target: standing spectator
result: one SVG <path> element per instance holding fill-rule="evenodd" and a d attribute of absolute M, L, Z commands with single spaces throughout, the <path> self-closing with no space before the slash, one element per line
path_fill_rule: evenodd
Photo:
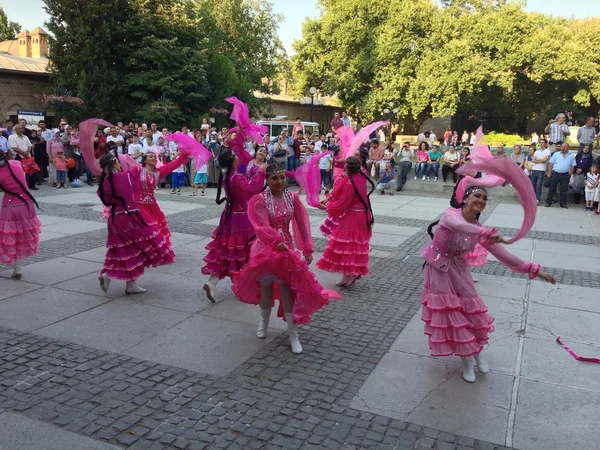
<path fill-rule="evenodd" d="M 206 130 L 207 132 L 210 130 L 210 126 L 206 117 L 202 118 L 201 130 Z"/>
<path fill-rule="evenodd" d="M 103 133 L 101 129 L 99 129 L 94 140 L 94 155 L 96 159 L 98 159 L 103 155 L 107 153 L 106 150 L 106 138 Z"/>
<path fill-rule="evenodd" d="M 163 134 L 162 132 L 158 130 L 156 122 L 151 124 L 152 141 L 153 145 L 157 145 L 158 143 L 158 138 L 164 135 Z"/>
<path fill-rule="evenodd" d="M 342 114 L 342 119 L 341 119 L 344 126 L 351 126 L 351 122 L 349 117 L 348 116 L 346 111 L 343 111 Z"/>
<path fill-rule="evenodd" d="M 576 162 L 576 166 L 574 170 L 574 174 L 575 178 L 580 178 L 577 183 L 573 186 L 574 192 L 574 204 L 580 204 L 581 194 L 585 185 L 585 178 L 586 174 L 590 172 L 593 162 L 593 157 L 591 151 L 591 146 L 585 145 L 582 150 L 577 153 L 575 157 Z"/>
<path fill-rule="evenodd" d="M 117 151 L 119 154 L 123 154 L 124 143 L 124 139 L 122 135 L 118 134 L 117 131 L 116 127 L 111 127 L 110 130 L 110 134 L 106 139 L 106 143 L 113 142 L 117 145 Z"/>
<path fill-rule="evenodd" d="M 305 132 L 305 128 L 304 125 L 299 117 L 297 117 L 296 120 L 295 124 L 293 125 L 292 132 L 292 136 L 297 136 L 297 132 L 300 131 Z"/>
<path fill-rule="evenodd" d="M 31 135 L 30 140 L 32 144 L 33 148 L 33 154 L 35 162 L 40 169 L 37 173 L 36 185 L 41 185 L 45 174 L 47 174 L 48 159 L 46 151 L 46 143 L 44 139 L 38 135 L 38 131 L 34 130 L 31 130 Z"/>
<path fill-rule="evenodd" d="M 510 156 L 511 159 L 522 168 L 525 160 L 526 154 L 525 156 L 522 152 L 522 146 L 518 144 L 515 144 L 513 153 Z"/>
<path fill-rule="evenodd" d="M 2 135 L 7 139 L 14 133 L 13 125 L 14 125 L 12 120 L 11 119 L 7 119 L 6 122 L 6 127 L 4 131 L 2 131 Z"/>
<path fill-rule="evenodd" d="M 600 183 L 600 173 L 599 175 L 600 167 L 594 164 L 591 168 L 590 172 L 586 174 L 585 184 L 585 188 L 586 210 L 592 211 L 595 198 L 598 187 Z M 595 214 L 600 214 L 600 212 L 596 211 Z"/>
<path fill-rule="evenodd" d="M 540 148 L 534 153 L 533 160 L 533 166 L 531 172 L 531 179 L 536 195 L 538 206 L 541 200 L 543 181 L 546 174 L 548 162 L 551 156 L 551 152 L 547 147 L 547 141 L 543 138 L 539 140 Z"/>
<path fill-rule="evenodd" d="M 590 150 L 590 154 L 593 146 L 594 141 L 596 137 L 596 131 L 593 125 L 594 123 L 594 117 L 591 116 L 586 119 L 585 125 L 578 129 L 577 135 L 577 139 L 579 143 L 579 152 L 582 152 L 584 146 L 588 146 Z"/>
<path fill-rule="evenodd" d="M 343 126 L 345 125 L 340 117 L 340 113 L 336 111 L 334 114 L 334 118 L 330 121 L 330 125 L 333 129 L 334 131 Z"/>
<path fill-rule="evenodd" d="M 9 150 L 8 139 L 2 134 L 0 134 L 0 150 L 5 152 L 5 154 L 9 154 Z"/>
<path fill-rule="evenodd" d="M 31 155 L 32 147 L 31 143 L 29 139 L 23 132 L 22 125 L 19 124 L 14 127 L 15 132 L 8 137 L 9 153 L 13 159 L 21 160 L 30 156 Z"/>
<path fill-rule="evenodd" d="M 454 131 L 452 135 L 450 144 L 448 145 L 454 145 L 456 148 L 456 146 L 458 143 L 458 132 L 456 131 Z"/>
<path fill-rule="evenodd" d="M 39 129 L 38 134 L 44 141 L 48 141 L 52 136 L 52 132 L 51 130 L 46 128 L 46 126 L 45 121 L 39 120 L 38 125 Z"/>
<path fill-rule="evenodd" d="M 56 167 L 54 161 L 57 155 L 59 150 L 62 150 L 64 154 L 64 148 L 62 139 L 60 136 L 60 129 L 56 128 L 51 131 L 53 135 L 51 139 L 47 141 L 46 146 L 46 150 L 48 155 L 49 161 L 49 181 L 53 187 L 57 187 L 57 178 Z"/>
<path fill-rule="evenodd" d="M 319 140 L 316 141 L 314 145 L 315 151 L 321 152 L 321 149 L 324 144 L 326 145 L 326 136 L 324 135 L 320 135 Z"/>
<path fill-rule="evenodd" d="M 323 156 L 319 159 L 318 164 L 321 176 L 321 183 L 322 181 L 321 189 L 325 189 L 325 195 L 328 194 L 331 187 L 332 181 L 331 172 L 332 170 L 333 156 L 330 154 Z"/>
<path fill-rule="evenodd" d="M 172 189 L 171 194 L 181 195 L 181 188 L 185 186 L 185 177 L 184 164 L 180 165 L 180 166 L 173 170 L 172 175 L 172 183 L 171 181 Z M 178 150 L 173 154 L 171 156 L 171 160 L 173 160 L 180 155 L 181 152 Z"/>
<path fill-rule="evenodd" d="M 447 128 L 443 136 L 443 145 L 449 145 L 452 136 L 452 132 L 450 128 Z"/>
<path fill-rule="evenodd" d="M 470 146 L 474 146 L 476 141 L 477 137 L 476 133 L 472 133 L 470 138 L 469 143 Z"/>
<path fill-rule="evenodd" d="M 559 152 L 554 153 L 550 159 L 547 170 L 547 175 L 551 182 L 546 201 L 546 207 L 551 207 L 553 199 L 560 184 L 560 207 L 567 209 L 567 195 L 570 176 L 573 174 L 574 168 L 576 165 L 575 157 L 569 152 L 569 147 L 567 143 L 563 143 Z"/>
<path fill-rule="evenodd" d="M 437 137 L 433 131 L 430 131 L 429 134 L 429 142 L 430 146 L 433 146 L 437 138 Z"/>
<path fill-rule="evenodd" d="M 290 148 L 287 142 L 287 138 L 283 134 L 278 135 L 277 141 L 274 145 L 274 156 L 286 156 L 288 159 L 290 156 Z M 289 159 L 288 160 L 288 171 L 290 166 Z"/>
<path fill-rule="evenodd" d="M 554 120 L 550 120 L 548 124 L 545 128 L 545 133 L 548 133 L 549 137 L 549 148 L 552 154 L 565 142 L 566 136 L 569 136 L 570 134 L 569 128 L 565 122 L 565 113 L 559 113 Z"/>
<path fill-rule="evenodd" d="M 128 147 L 128 154 L 136 161 L 140 163 L 142 162 L 142 157 L 144 153 L 142 145 L 140 144 L 139 143 L 138 137 L 135 135 L 136 136 L 132 136 L 132 142 Z"/>
<path fill-rule="evenodd" d="M 67 173 L 66 161 L 63 150 L 59 149 L 56 156 L 53 160 L 53 164 L 55 165 L 56 169 L 57 189 L 63 188 L 66 189 Z"/>
<path fill-rule="evenodd" d="M 303 151 L 303 147 L 306 146 L 306 142 L 303 135 L 304 135 L 303 131 L 299 130 L 296 135 L 296 139 L 294 139 L 293 146 L 288 155 L 288 171 L 295 171 L 300 165 L 301 159 L 301 155 Z"/>
<path fill-rule="evenodd" d="M 539 143 L 539 139 L 540 139 L 537 133 L 535 131 L 532 133 L 531 140 L 531 144 L 537 145 Z"/>
<path fill-rule="evenodd" d="M 407 180 L 408 174 L 412 166 L 412 160 L 414 156 L 414 151 L 410 147 L 409 142 L 405 142 L 399 152 L 398 151 L 395 158 L 398 163 L 398 167 L 396 185 L 397 183 L 396 190 L 398 192 L 402 191 L 403 187 Z M 427 142 L 421 143 L 427 145 Z"/>
<path fill-rule="evenodd" d="M 424 131 L 420 133 L 419 133 L 417 137 L 417 148 L 420 148 L 421 143 L 427 141 L 425 132 Z"/>
<path fill-rule="evenodd" d="M 469 134 L 466 129 L 465 131 L 464 129 L 461 139 L 461 145 L 465 146 L 466 145 L 469 143 Z"/>

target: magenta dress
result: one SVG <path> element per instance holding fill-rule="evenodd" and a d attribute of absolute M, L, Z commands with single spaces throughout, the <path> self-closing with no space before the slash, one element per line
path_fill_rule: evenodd
<path fill-rule="evenodd" d="M 293 322 L 299 324 L 309 323 L 312 314 L 329 303 L 329 295 L 310 270 L 306 261 L 301 255 L 312 255 L 314 246 L 311 235 L 309 216 L 298 195 L 285 191 L 282 199 L 276 199 L 271 194 L 269 189 L 265 192 L 252 198 L 248 206 L 248 217 L 255 231 L 257 240 L 252 244 L 250 260 L 240 272 L 234 274 L 232 288 L 234 292 L 242 302 L 256 305 L 260 304 L 261 290 L 261 282 L 265 277 L 270 281 L 281 281 L 289 286 L 294 299 L 293 314 Z M 276 251 L 277 244 L 284 242 L 288 247 L 288 251 Z M 274 283 L 273 301 L 279 297 L 276 283 Z M 284 318 L 283 307 L 280 301 L 278 316 Z M 290 226 L 293 230 L 293 241 L 290 231 Z M 294 240 L 298 251 L 294 249 Z"/>
<path fill-rule="evenodd" d="M 114 203 L 108 222 L 107 252 L 101 274 L 105 274 L 111 279 L 130 281 L 138 279 L 147 267 L 154 267 L 174 263 L 175 255 L 168 245 L 166 238 L 157 228 L 149 225 L 144 219 L 139 209 L 139 205 L 134 202 L 134 179 L 136 175 L 129 171 L 112 174 L 115 194 L 122 197 L 123 201 L 110 197 L 111 188 L 109 180 L 105 179 L 103 183 L 104 201 Z"/>
<path fill-rule="evenodd" d="M 6 166 L 0 168 L 0 189 L 5 191 L 0 208 L 0 262 L 12 266 L 16 260 L 20 260 L 35 255 L 37 251 L 41 229 L 41 223 L 37 217 L 34 204 L 26 193 L 27 182 L 20 161 L 9 160 L 8 162 L 13 173 L 20 182 L 20 184 L 15 180 Z"/>
<path fill-rule="evenodd" d="M 540 265 L 523 261 L 510 253 L 500 244 L 492 244 L 488 239 L 496 230 L 485 228 L 478 223 L 468 223 L 463 217 L 460 209 L 450 208 L 444 212 L 436 230 L 432 243 L 423 248 L 421 253 L 426 262 L 422 295 L 422 311 L 421 318 L 425 323 L 424 333 L 429 336 L 429 346 L 432 356 L 446 356 L 455 355 L 464 357 L 478 354 L 488 342 L 488 334 L 494 330 L 493 317 L 489 315 L 487 307 L 476 291 L 465 256 L 478 243 L 491 253 L 503 264 L 515 272 L 528 274 L 530 279 L 535 278 L 540 269 Z"/>
<path fill-rule="evenodd" d="M 168 247 L 171 248 L 171 235 L 166 218 L 164 214 L 157 203 L 155 196 L 155 190 L 158 182 L 172 172 L 172 171 L 186 162 L 188 158 L 188 154 L 182 154 L 174 160 L 155 169 L 153 173 L 149 172 L 145 167 L 137 166 L 131 169 L 132 179 L 134 187 L 134 201 L 148 225 L 156 227 L 163 235 L 166 239 Z"/>
<path fill-rule="evenodd" d="M 221 279 L 229 276 L 233 273 L 239 271 L 247 263 L 250 253 L 250 241 L 255 235 L 254 230 L 247 215 L 248 201 L 264 187 L 265 179 L 265 169 L 260 169 L 252 179 L 236 172 L 229 173 L 229 187 L 232 192 L 228 192 L 227 185 L 223 182 L 223 188 L 228 196 L 233 198 L 232 204 L 227 205 L 221 216 L 219 225 L 212 234 L 212 240 L 206 247 L 208 253 L 203 259 L 206 264 L 201 270 L 204 275 L 213 275 Z M 232 210 L 227 220 L 228 208 Z"/>
<path fill-rule="evenodd" d="M 330 216 L 339 220 L 339 225 L 333 229 L 324 253 L 316 264 L 319 269 L 329 272 L 340 273 L 347 275 L 364 276 L 368 275 L 369 253 L 370 248 L 369 244 L 372 234 L 372 230 L 367 221 L 372 219 L 371 212 L 366 210 L 361 199 L 368 205 L 369 201 L 367 193 L 366 179 L 360 174 L 351 175 L 358 190 L 358 196 L 348 175 L 345 182 L 340 188 L 336 198 L 327 204 L 327 211 Z"/>

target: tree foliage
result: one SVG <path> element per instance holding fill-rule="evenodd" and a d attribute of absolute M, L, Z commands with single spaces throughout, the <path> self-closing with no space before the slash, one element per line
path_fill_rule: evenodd
<path fill-rule="evenodd" d="M 557 108 L 597 108 L 600 97 L 600 18 L 582 20 L 557 18 L 536 13 L 525 13 L 522 3 L 503 0 L 445 0 L 440 3 L 429 0 L 320 0 L 321 16 L 304 22 L 302 39 L 294 43 L 295 54 L 292 59 L 295 87 L 298 92 L 305 92 L 311 84 L 328 93 L 337 93 L 346 108 L 355 108 L 366 119 L 379 118 L 390 101 L 399 109 L 398 118 L 421 121 L 425 118 L 457 114 L 478 117 L 494 117 L 498 129 L 516 129 L 525 117 L 554 114 Z"/>
<path fill-rule="evenodd" d="M 0 9 L 0 41 L 11 40 L 15 39 L 17 33 L 21 30 L 21 26 L 17 23 L 9 20 L 4 10 L 1 6 Z"/>
<path fill-rule="evenodd" d="M 89 116 L 101 116 L 110 120 L 136 119 L 142 121 L 159 121 L 173 127 L 184 122 L 193 125 L 211 106 L 222 106 L 225 96 L 235 95 L 249 102 L 252 108 L 259 106 L 252 93 L 257 90 L 269 91 L 270 86 L 262 80 L 275 77 L 283 48 L 276 35 L 280 17 L 274 13 L 270 4 L 264 0 L 92 0 L 84 2 L 77 0 L 44 0 L 50 19 L 47 25 L 55 40 L 51 41 L 50 66 L 54 84 L 83 99 L 85 112 Z"/>

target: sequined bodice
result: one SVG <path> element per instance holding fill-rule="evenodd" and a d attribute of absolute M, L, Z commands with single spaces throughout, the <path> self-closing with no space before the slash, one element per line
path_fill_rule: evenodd
<path fill-rule="evenodd" d="M 423 249 L 421 253 L 425 260 L 431 265 L 443 271 L 447 271 L 450 265 L 454 263 L 459 269 L 464 270 L 468 269 L 465 258 L 465 254 L 471 252 L 477 243 L 477 240 L 466 234 L 451 230 L 442 226 L 438 226 L 434 235 L 433 241 Z"/>
<path fill-rule="evenodd" d="M 266 206 L 269 213 L 269 224 L 280 233 L 286 243 L 291 243 L 292 241 L 290 230 L 290 223 L 294 214 L 293 195 L 285 190 L 281 199 L 276 198 L 272 196 L 268 188 L 263 195 L 264 195 Z"/>
<path fill-rule="evenodd" d="M 144 167 L 143 167 L 137 171 L 136 182 L 137 188 L 134 194 L 134 201 L 138 203 L 153 204 L 157 202 L 154 194 L 157 184 L 159 175 L 159 171 L 150 172 Z"/>

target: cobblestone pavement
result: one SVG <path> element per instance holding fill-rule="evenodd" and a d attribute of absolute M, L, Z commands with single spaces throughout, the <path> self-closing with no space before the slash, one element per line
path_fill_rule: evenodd
<path fill-rule="evenodd" d="M 397 248 L 379 246 L 374 249 L 391 252 L 391 258 L 371 257 L 370 277 L 346 293 L 343 301 L 334 302 L 315 315 L 311 324 L 302 327 L 303 354 L 293 357 L 286 346 L 287 334 L 282 334 L 227 375 L 218 377 L 57 340 L 8 328 L 0 328 L 0 412 L 9 411 L 125 448 L 144 449 L 189 449 L 216 448 L 239 449 L 378 449 L 499 450 L 508 448 L 350 408 L 351 400 L 419 308 L 422 282 L 422 261 L 415 257 L 429 239 L 426 229 L 431 221 L 379 215 L 376 223 L 417 227 L 421 230 Z M 34 263 L 102 246 L 106 238 L 105 229 L 41 242 L 38 254 L 26 263 Z M 209 237 L 214 227 L 199 222 L 218 217 L 222 210 L 208 198 L 192 200 L 205 208 L 171 214 L 168 219 L 172 231 Z M 98 213 L 85 206 L 41 203 L 44 215 L 102 222 Z M 562 283 L 599 288 L 600 277 L 598 273 L 549 269 Z M 532 233 L 528 237 L 598 246 L 599 238 L 555 233 Z M 497 263 L 491 263 L 478 270 L 484 273 L 521 278 Z M 160 197 L 169 201 L 192 202 L 188 197 Z M 491 201 L 482 220 L 489 216 L 499 203 Z M 326 241 L 316 236 L 316 251 L 322 251 Z M 47 190 L 40 190 L 41 197 L 54 193 Z M 511 234 L 515 229 L 501 229 L 502 233 Z M 312 216 L 322 216 L 321 211 L 311 211 Z"/>

